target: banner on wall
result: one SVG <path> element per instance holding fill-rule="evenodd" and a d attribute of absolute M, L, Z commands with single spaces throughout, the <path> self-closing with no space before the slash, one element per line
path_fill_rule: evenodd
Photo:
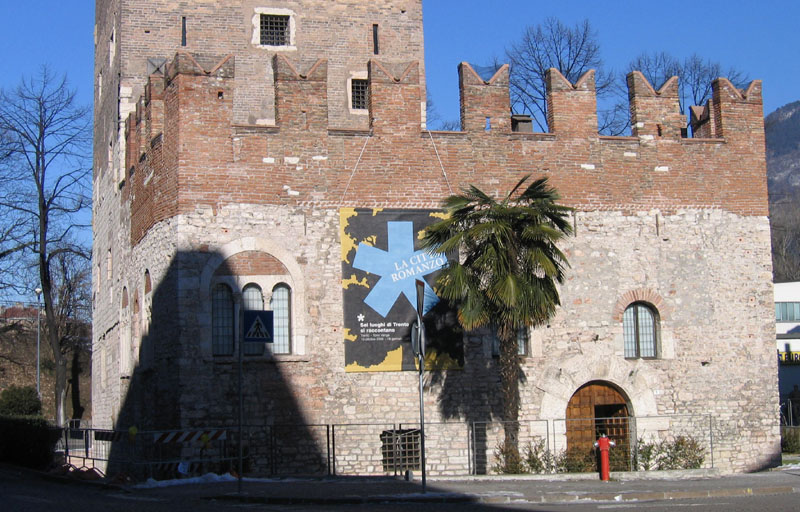
<path fill-rule="evenodd" d="M 434 289 L 440 270 L 448 263 L 445 254 L 430 254 L 419 246 L 426 226 L 442 218 L 443 212 L 432 210 L 365 209 L 344 208 L 340 210 L 340 233 L 342 252 L 342 274 L 345 351 L 345 363 L 347 372 L 374 372 L 415 370 L 417 364 L 411 348 L 411 331 L 416 319 L 416 279 L 425 282 L 424 321 L 428 340 L 427 347 L 426 367 L 443 369 L 463 367 L 462 333 L 458 325 L 455 311 L 437 296 Z"/>

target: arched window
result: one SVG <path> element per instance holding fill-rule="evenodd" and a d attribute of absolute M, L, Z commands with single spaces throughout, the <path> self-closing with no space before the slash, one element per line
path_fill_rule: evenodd
<path fill-rule="evenodd" d="M 214 288 L 212 294 L 212 353 L 217 356 L 224 355 L 232 355 L 234 350 L 234 313 L 233 298 L 231 290 L 226 284 L 217 284 Z"/>
<path fill-rule="evenodd" d="M 243 304 L 244 310 L 251 311 L 260 311 L 264 309 L 264 302 L 261 288 L 257 285 L 251 283 L 245 286 L 243 290 Z M 243 347 L 243 353 L 246 355 L 262 355 L 264 350 L 264 344 L 260 343 L 246 342 Z"/>
<path fill-rule="evenodd" d="M 253 284 L 249 284 L 244 287 L 243 294 L 243 298 L 244 310 L 253 311 L 263 310 L 264 306 L 263 297 L 260 286 Z"/>
<path fill-rule="evenodd" d="M 640 302 L 636 302 L 626 307 L 623 316 L 624 358 L 657 358 L 657 335 L 658 321 L 657 312 L 649 305 Z"/>
<path fill-rule="evenodd" d="M 274 342 L 272 348 L 273 353 L 278 354 L 285 354 L 291 352 L 291 290 L 289 286 L 283 283 L 279 283 L 273 288 L 270 303 L 270 307 L 273 312 L 274 336 Z"/>

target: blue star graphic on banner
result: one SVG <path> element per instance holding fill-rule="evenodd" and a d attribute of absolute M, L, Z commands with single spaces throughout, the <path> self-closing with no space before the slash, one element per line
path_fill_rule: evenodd
<path fill-rule="evenodd" d="M 415 281 L 442 268 L 448 262 L 443 254 L 430 254 L 423 250 L 414 251 L 414 243 L 413 222 L 387 222 L 388 240 L 388 252 L 363 243 L 359 244 L 353 263 L 354 268 L 381 276 L 378 282 L 363 301 L 384 318 L 402 293 L 413 307 L 416 302 Z M 425 312 L 429 311 L 439 300 L 430 286 L 425 282 Z"/>

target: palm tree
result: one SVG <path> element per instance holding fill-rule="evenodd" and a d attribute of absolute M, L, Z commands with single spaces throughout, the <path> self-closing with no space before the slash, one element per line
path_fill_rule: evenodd
<path fill-rule="evenodd" d="M 472 186 L 446 199 L 443 205 L 448 216 L 427 228 L 423 244 L 430 252 L 445 252 L 453 257 L 437 281 L 437 296 L 457 306 L 459 322 L 466 331 L 488 326 L 496 327 L 500 348 L 499 367 L 502 391 L 502 409 L 505 423 L 503 452 L 506 467 L 512 467 L 520 461 L 518 448 L 519 382 L 522 376 L 518 355 L 517 334 L 520 329 L 541 325 L 551 318 L 560 302 L 557 284 L 562 282 L 568 262 L 556 244 L 571 232 L 568 216 L 571 209 L 557 204 L 558 194 L 547 182 L 546 178 L 536 180 L 519 193 L 530 176 L 526 176 L 500 201 Z"/>

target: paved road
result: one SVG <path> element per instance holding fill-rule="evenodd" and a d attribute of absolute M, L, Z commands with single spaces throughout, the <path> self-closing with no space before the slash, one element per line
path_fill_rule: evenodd
<path fill-rule="evenodd" d="M 0 510 L 17 512 L 70 511 L 199 512 L 225 510 L 302 511 L 319 510 L 356 512 L 377 511 L 423 512 L 430 511 L 486 512 L 499 511 L 612 511 L 643 510 L 649 512 L 671 512 L 687 510 L 704 510 L 725 512 L 748 511 L 758 512 L 800 510 L 800 489 L 790 484 L 800 483 L 800 472 L 784 472 L 728 477 L 656 482 L 613 482 L 609 484 L 573 481 L 496 480 L 433 482 L 436 492 L 422 496 L 414 483 L 376 480 L 292 481 L 254 482 L 246 485 L 244 490 L 251 501 L 241 501 L 230 495 L 237 487 L 229 482 L 150 489 L 124 489 L 46 478 L 42 474 L 0 465 Z M 587 493 L 593 489 L 605 489 L 610 494 L 630 492 L 627 496 L 603 501 L 574 501 L 570 503 L 533 503 L 547 492 L 553 497 L 599 497 L 599 493 Z M 645 490 L 676 489 L 684 494 L 682 499 L 634 499 L 633 493 Z M 346 498 L 350 496 L 370 501 L 368 503 L 352 502 L 330 503 L 325 500 Z M 700 498 L 688 495 L 715 492 L 715 498 Z M 733 496 L 749 489 L 755 495 Z M 313 503 L 301 503 L 306 498 L 318 499 Z M 426 502 L 430 498 L 440 502 Z"/>

